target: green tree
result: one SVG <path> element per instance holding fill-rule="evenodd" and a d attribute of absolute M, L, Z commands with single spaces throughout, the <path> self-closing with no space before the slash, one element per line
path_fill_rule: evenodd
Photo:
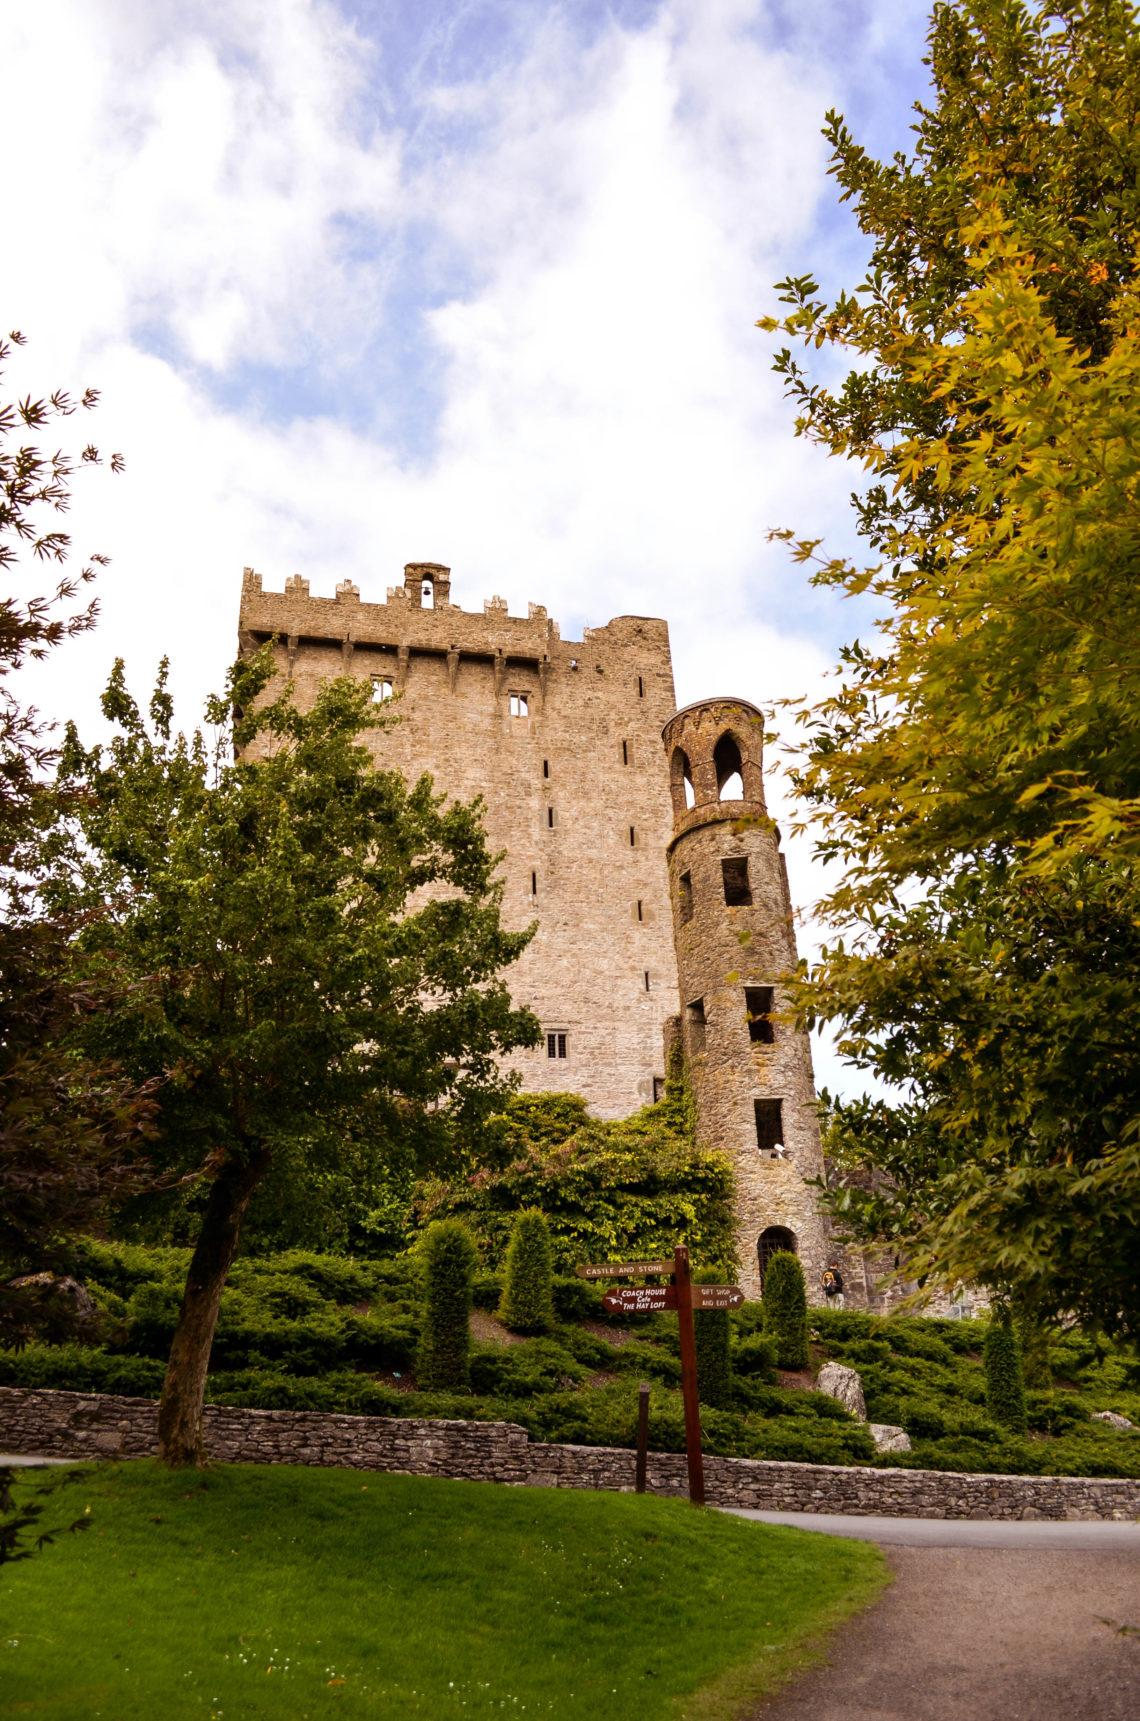
<path fill-rule="evenodd" d="M 765 1271 L 762 1303 L 764 1332 L 772 1336 L 777 1343 L 779 1367 L 788 1370 L 802 1370 L 810 1365 L 809 1337 L 806 1290 L 802 1266 L 798 1257 L 789 1251 L 776 1251 L 769 1260 Z"/>
<path fill-rule="evenodd" d="M 531 935 L 502 929 L 495 858 L 487 851 L 478 804 L 444 806 L 426 777 L 409 789 L 399 774 L 375 769 L 359 735 L 378 721 L 367 684 L 344 678 L 323 684 L 308 714 L 296 710 L 289 687 L 269 698 L 274 652 L 268 646 L 231 670 L 226 695 L 208 703 L 214 741 L 174 734 L 164 666 L 146 718 L 131 697 L 117 663 L 102 704 L 117 733 L 107 749 L 85 750 L 70 732 L 61 768 L 62 781 L 83 791 L 70 824 L 56 833 L 60 900 L 99 911 L 85 943 L 147 986 L 127 1003 L 92 1023 L 89 1038 L 140 1078 L 163 1074 L 155 1157 L 170 1171 L 201 1178 L 205 1192 L 159 1411 L 159 1454 L 173 1466 L 201 1461 L 200 1412 L 219 1303 L 252 1194 L 263 1184 L 290 1185 L 301 1200 L 309 1179 L 371 1160 L 398 1172 L 463 1161 L 514 1083 L 498 1064 L 502 1054 L 538 1040 L 531 1013 L 514 1009 L 498 972 L 518 956 Z"/>
<path fill-rule="evenodd" d="M 474 1241 L 466 1227 L 459 1220 L 441 1220 L 430 1225 L 422 1241 L 424 1292 L 420 1342 L 417 1363 L 417 1380 L 420 1388 L 455 1389 L 469 1384 L 470 1322 L 473 1300 L 473 1280 L 478 1257 Z"/>
<path fill-rule="evenodd" d="M 1027 1426 L 1025 1387 L 1022 1351 L 1016 1328 L 1008 1310 L 1004 1307 L 994 1313 L 987 1327 L 983 1345 L 983 1358 L 986 1387 L 986 1406 L 993 1419 L 1013 1433 L 1025 1434 Z"/>
<path fill-rule="evenodd" d="M 82 1057 L 74 1044 L 74 1024 L 109 1005 L 116 993 L 117 977 L 96 963 L 78 963 L 74 953 L 76 917 L 46 912 L 40 892 L 45 870 L 38 832 L 61 800 L 50 776 L 56 749 L 50 729 L 13 686 L 18 671 L 93 627 L 98 609 L 85 592 L 105 558 L 96 555 L 78 575 L 61 574 L 46 595 L 0 598 L 0 1343 L 20 1344 L 35 1332 L 57 1337 L 82 1324 L 82 1304 L 55 1289 L 73 1237 L 104 1223 L 112 1207 L 148 1181 L 142 1161 L 151 1107 L 148 1089 L 125 1078 L 112 1062 Z M 0 402 L 0 572 L 27 583 L 31 571 L 22 561 L 59 567 L 68 560 L 72 545 L 61 525 L 78 471 L 103 464 L 90 442 L 68 453 L 56 439 L 76 414 L 96 408 L 99 392 L 89 388 L 77 402 L 64 392 Z M 17 331 L 0 344 L 0 370 L 24 339 Z M 120 455 L 108 462 L 115 473 L 124 466 Z"/>
<path fill-rule="evenodd" d="M 510 1330 L 527 1333 L 547 1332 L 553 1323 L 551 1238 L 546 1218 L 541 1212 L 531 1209 L 519 1214 L 513 1226 L 506 1259 L 505 1282 L 499 1310 L 500 1318 Z"/>
<path fill-rule="evenodd" d="M 934 6 L 929 39 L 933 101 L 918 110 L 914 156 L 876 163 L 830 114 L 833 170 L 873 250 L 864 282 L 828 305 L 809 276 L 781 284 L 789 314 L 762 326 L 853 353 L 857 364 L 838 389 L 815 384 L 787 348 L 776 361 L 801 409 L 796 430 L 865 468 L 869 481 L 855 508 L 876 564 L 818 560 L 815 581 L 880 600 L 876 642 L 847 647 L 830 696 L 799 714 L 805 736 L 795 775 L 826 859 L 843 861 L 844 877 L 823 908 L 839 937 L 797 991 L 804 1020 L 837 1022 L 843 1051 L 909 1093 L 907 1106 L 839 1108 L 829 1126 L 840 1174 L 831 1199 L 855 1237 L 894 1244 L 917 1276 L 987 1281 L 1042 1319 L 1068 1310 L 1115 1329 L 1140 1322 L 1140 1124 L 1135 987 L 1126 964 L 1140 917 L 1140 586 L 1134 576 L 1140 496 L 1140 322 L 1135 250 L 1140 217 L 1140 40 L 1135 6 L 1122 0 L 965 0 Z M 797 557 L 817 561 L 818 542 L 800 541 Z"/>

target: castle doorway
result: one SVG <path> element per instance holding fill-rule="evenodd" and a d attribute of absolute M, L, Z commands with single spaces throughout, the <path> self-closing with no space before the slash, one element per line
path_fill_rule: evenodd
<path fill-rule="evenodd" d="M 797 1253 L 797 1241 L 794 1233 L 785 1227 L 775 1226 L 764 1229 L 759 1238 L 757 1246 L 760 1284 L 762 1293 L 768 1263 L 773 1255 L 778 1252 Z"/>

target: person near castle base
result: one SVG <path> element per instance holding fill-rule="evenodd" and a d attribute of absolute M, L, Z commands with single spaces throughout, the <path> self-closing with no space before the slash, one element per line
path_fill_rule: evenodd
<path fill-rule="evenodd" d="M 828 1307 L 836 1307 L 842 1309 L 845 1305 L 843 1279 L 837 1264 L 833 1262 L 824 1272 L 821 1277 L 821 1286 L 825 1294 Z"/>

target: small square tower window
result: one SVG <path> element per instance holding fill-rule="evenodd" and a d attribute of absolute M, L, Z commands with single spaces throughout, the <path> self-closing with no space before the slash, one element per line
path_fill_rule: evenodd
<path fill-rule="evenodd" d="M 382 675 L 373 675 L 372 680 L 372 703 L 382 703 L 393 696 L 393 683 L 390 677 Z"/>
<path fill-rule="evenodd" d="M 771 1016 L 773 1005 L 773 987 L 745 988 L 745 1000 L 750 1039 L 753 1043 L 772 1044 L 774 1040 L 774 1031 Z"/>
<path fill-rule="evenodd" d="M 750 906 L 753 900 L 749 882 L 747 857 L 730 857 L 722 860 L 722 869 L 725 904 L 731 906 Z"/>
<path fill-rule="evenodd" d="M 755 1099 L 754 1104 L 758 1150 L 763 1154 L 768 1153 L 783 1158 L 784 1141 L 782 1123 L 782 1101 L 778 1099 Z"/>
<path fill-rule="evenodd" d="M 528 694 L 521 692 L 511 692 L 509 696 L 510 716 L 515 717 L 528 717 Z"/>
<path fill-rule="evenodd" d="M 564 1060 L 568 1057 L 567 1046 L 568 1035 L 564 1032 L 551 1032 L 546 1035 L 547 1045 L 547 1054 L 549 1060 Z"/>
<path fill-rule="evenodd" d="M 663 1100 L 666 1094 L 666 1078 L 663 1076 L 654 1076 L 653 1081 L 653 1100 L 655 1104 Z"/>

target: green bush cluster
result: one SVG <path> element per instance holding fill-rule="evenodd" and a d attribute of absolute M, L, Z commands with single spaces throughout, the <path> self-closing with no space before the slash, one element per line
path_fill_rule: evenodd
<path fill-rule="evenodd" d="M 787 1251 L 778 1251 L 769 1259 L 764 1278 L 763 1305 L 764 1330 L 776 1341 L 779 1366 L 787 1370 L 804 1370 L 810 1365 L 809 1334 L 805 1283 L 802 1266 L 797 1256 Z"/>
<path fill-rule="evenodd" d="M 519 1213 L 514 1223 L 506 1259 L 504 1291 L 499 1309 L 499 1317 L 510 1330 L 521 1333 L 541 1333 L 549 1330 L 554 1318 L 550 1232 L 545 1216 L 535 1208 Z"/>
<path fill-rule="evenodd" d="M 984 1340 L 983 1355 L 986 1384 L 986 1405 L 993 1419 L 1011 1432 L 1025 1434 L 1027 1427 L 1025 1388 L 1022 1352 L 1017 1330 L 1007 1313 L 999 1313 L 989 1322 Z"/>
<path fill-rule="evenodd" d="M 505 1258 L 516 1215 L 533 1208 L 544 1213 L 550 1226 L 553 1266 L 566 1275 L 582 1262 L 668 1254 L 683 1241 L 702 1259 L 729 1268 L 734 1259 L 731 1164 L 725 1156 L 700 1150 L 685 1125 L 685 1105 L 662 1101 L 625 1120 L 608 1122 L 590 1118 L 582 1100 L 573 1094 L 516 1095 L 501 1122 L 501 1166 L 480 1171 L 460 1182 L 423 1184 L 417 1195 L 412 1214 L 419 1225 L 447 1216 L 461 1218 L 475 1234 L 484 1263 L 496 1268 Z"/>
<path fill-rule="evenodd" d="M 477 1251 L 468 1229 L 457 1220 L 440 1220 L 429 1227 L 422 1241 L 423 1279 L 423 1302 L 417 1368 L 418 1383 L 425 1388 L 455 1388 L 467 1384 L 469 1374 L 470 1324 Z"/>

